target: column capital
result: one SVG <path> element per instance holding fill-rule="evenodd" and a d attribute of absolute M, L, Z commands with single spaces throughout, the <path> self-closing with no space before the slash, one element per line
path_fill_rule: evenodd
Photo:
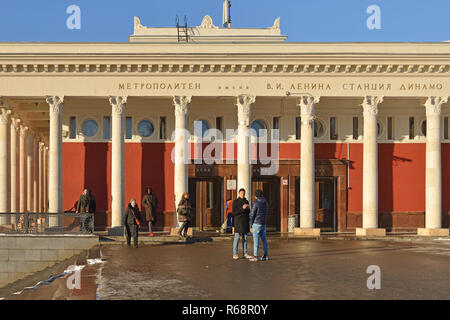
<path fill-rule="evenodd" d="M 28 126 L 24 125 L 20 125 L 20 135 L 21 137 L 25 137 L 29 129 Z"/>
<path fill-rule="evenodd" d="M 378 105 L 382 103 L 384 99 L 384 97 L 380 96 L 365 96 L 363 102 L 361 105 L 363 108 L 363 115 L 366 116 L 376 116 L 378 113 Z"/>
<path fill-rule="evenodd" d="M 15 131 L 18 132 L 20 128 L 20 123 L 21 121 L 16 115 L 12 115 L 11 120 L 11 124 Z"/>
<path fill-rule="evenodd" d="M 187 107 L 190 102 L 191 104 L 192 98 L 192 96 L 174 96 L 173 99 L 173 103 L 175 107 L 175 115 L 186 115 L 188 111 Z"/>
<path fill-rule="evenodd" d="M 448 102 L 448 97 L 446 96 L 430 96 L 432 97 L 428 97 L 428 98 L 424 105 L 426 109 L 426 114 L 427 116 L 432 115 L 441 115 L 441 108 L 442 104 L 444 104 Z"/>
<path fill-rule="evenodd" d="M 46 96 L 46 102 L 49 104 L 50 108 L 50 114 L 60 114 L 62 111 L 62 107 L 64 100 L 64 96 Z"/>
<path fill-rule="evenodd" d="M 112 107 L 113 113 L 116 114 L 120 115 L 123 114 L 125 105 L 127 102 L 128 97 L 126 96 L 110 96 L 109 99 L 109 101 Z"/>
<path fill-rule="evenodd" d="M 0 106 L 0 124 L 8 124 L 9 119 L 12 112 L 12 110 L 6 107 L 1 106 L 1 103 Z"/>
<path fill-rule="evenodd" d="M 239 95 L 237 98 L 237 103 L 236 105 L 238 109 L 238 118 L 242 118 L 246 119 L 250 117 L 251 107 L 251 105 L 255 103 L 256 99 L 256 97 L 252 95 Z M 239 122 L 243 122 L 240 119 Z M 250 120 L 246 120 L 247 123 Z"/>
<path fill-rule="evenodd" d="M 315 104 L 319 103 L 320 101 L 320 96 L 304 95 L 298 97 L 298 105 L 300 108 L 300 112 L 302 117 L 314 117 L 315 111 Z"/>

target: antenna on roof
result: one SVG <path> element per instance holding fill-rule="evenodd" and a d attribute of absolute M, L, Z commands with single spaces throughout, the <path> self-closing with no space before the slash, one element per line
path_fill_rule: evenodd
<path fill-rule="evenodd" d="M 223 28 L 231 28 L 231 0 L 225 0 L 223 4 Z"/>

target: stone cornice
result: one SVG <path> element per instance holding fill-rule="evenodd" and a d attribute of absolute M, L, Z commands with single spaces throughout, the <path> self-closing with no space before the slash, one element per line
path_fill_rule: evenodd
<path fill-rule="evenodd" d="M 83 75 L 90 74 L 174 74 L 271 74 L 276 75 L 285 74 L 289 75 L 294 74 L 309 74 L 314 75 L 318 74 L 347 75 L 351 74 L 384 75 L 389 74 L 396 75 L 400 74 L 405 75 L 421 75 L 425 74 L 440 75 L 448 75 L 450 72 L 450 64 L 360 64 L 356 63 L 352 64 L 240 64 L 236 63 L 230 64 L 207 64 L 203 63 L 195 64 L 180 64 L 176 63 L 164 64 L 105 64 L 0 64 L 0 75 L 17 74 L 81 74 Z"/>

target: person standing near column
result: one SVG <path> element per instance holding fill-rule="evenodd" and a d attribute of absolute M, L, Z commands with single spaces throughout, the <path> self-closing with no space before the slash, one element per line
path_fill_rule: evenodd
<path fill-rule="evenodd" d="M 263 192 L 260 190 L 256 190 L 255 195 L 256 200 L 251 210 L 250 217 L 250 224 L 253 230 L 254 250 L 254 256 L 249 261 L 258 261 L 259 238 L 261 239 L 263 246 L 264 254 L 261 259 L 261 261 L 268 261 L 268 248 L 266 236 L 266 226 L 267 220 L 268 204 L 266 200 L 263 196 Z"/>
<path fill-rule="evenodd" d="M 181 237 L 187 238 L 189 236 L 187 236 L 190 220 L 191 222 L 192 206 L 189 200 L 189 193 L 185 192 L 182 196 L 182 198 L 179 203 L 177 208 L 178 220 L 182 224 L 177 234 Z"/>
<path fill-rule="evenodd" d="M 233 203 L 233 213 L 235 225 L 235 235 L 233 245 L 233 259 L 239 259 L 238 251 L 238 247 L 240 238 L 242 238 L 243 254 L 243 258 L 251 259 L 251 256 L 247 254 L 247 235 L 250 231 L 249 220 L 249 212 L 250 214 L 249 201 L 245 197 L 246 192 L 245 189 L 240 189 L 238 193 L 238 197 Z"/>

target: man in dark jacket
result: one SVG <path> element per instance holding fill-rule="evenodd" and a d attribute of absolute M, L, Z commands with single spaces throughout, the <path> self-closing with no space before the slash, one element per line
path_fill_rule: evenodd
<path fill-rule="evenodd" d="M 235 232 L 235 236 L 233 246 L 233 259 L 239 259 L 238 250 L 238 246 L 240 237 L 242 237 L 243 253 L 243 258 L 252 258 L 247 253 L 247 235 L 250 231 L 249 218 L 249 214 L 250 210 L 248 201 L 245 197 L 245 189 L 240 189 L 238 194 L 238 198 L 233 201 L 232 210 L 234 218 Z"/>
<path fill-rule="evenodd" d="M 268 260 L 268 248 L 266 236 L 266 225 L 268 209 L 268 204 L 266 200 L 263 196 L 263 192 L 260 190 L 256 190 L 255 194 L 256 200 L 252 208 L 250 215 L 250 224 L 253 230 L 254 248 L 254 256 L 249 261 L 257 261 L 258 259 L 259 238 L 261 238 L 263 244 L 264 254 L 261 260 L 264 261 Z"/>
<path fill-rule="evenodd" d="M 124 223 L 126 235 L 127 245 L 130 246 L 131 244 L 131 236 L 135 237 L 134 238 L 134 244 L 137 249 L 138 245 L 138 234 L 139 226 L 141 222 L 141 215 L 137 204 L 135 199 L 131 199 L 127 209 L 124 216 Z"/>

